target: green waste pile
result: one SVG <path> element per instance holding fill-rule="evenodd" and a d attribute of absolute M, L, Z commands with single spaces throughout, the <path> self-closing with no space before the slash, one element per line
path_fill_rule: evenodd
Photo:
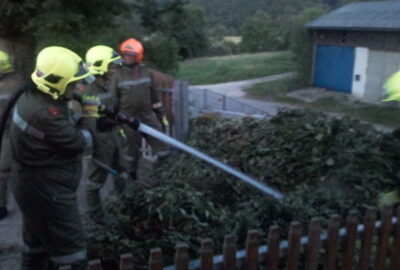
<path fill-rule="evenodd" d="M 269 198 L 235 178 L 186 153 L 180 153 L 159 164 L 148 179 L 143 179 L 142 184 L 132 185 L 122 197 L 108 202 L 106 210 L 114 221 L 108 227 L 88 226 L 89 246 L 92 257 L 108 258 L 112 261 L 124 252 L 131 252 L 139 265 L 146 266 L 150 248 L 161 247 L 165 258 L 173 258 L 174 248 L 177 243 L 185 242 L 191 246 L 192 255 L 196 255 L 201 238 L 209 238 L 213 240 L 216 253 L 220 253 L 224 235 L 233 234 L 237 236 L 239 248 L 243 248 L 245 236 L 248 229 L 259 229 L 264 238 L 269 225 L 280 225 L 283 237 L 291 221 L 298 220 L 306 226 L 313 216 L 320 216 L 326 219 L 334 212 L 345 216 L 350 209 L 357 209 L 363 215 L 366 206 L 375 205 L 378 193 L 396 188 L 396 176 L 399 168 L 400 146 L 400 132 L 387 134 L 377 131 L 370 125 L 348 118 L 335 119 L 324 114 L 303 110 L 283 111 L 270 120 L 240 119 L 226 119 L 212 114 L 191 120 L 191 131 L 186 140 L 187 144 L 250 175 L 285 194 L 285 198 L 279 201 Z M 166 265 L 173 261 L 165 260 Z"/>

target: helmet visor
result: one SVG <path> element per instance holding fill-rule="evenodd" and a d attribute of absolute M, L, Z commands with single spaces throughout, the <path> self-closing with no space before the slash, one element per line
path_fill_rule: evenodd
<path fill-rule="evenodd" d="M 83 79 L 89 84 L 93 83 L 95 81 L 95 77 L 92 75 L 91 75 L 89 70 L 86 64 L 82 61 L 79 63 L 78 70 L 74 75 L 75 80 L 82 79 Z"/>
<path fill-rule="evenodd" d="M 113 51 L 112 54 L 111 59 L 111 63 L 118 65 L 122 65 L 122 61 L 121 57 L 117 52 Z"/>

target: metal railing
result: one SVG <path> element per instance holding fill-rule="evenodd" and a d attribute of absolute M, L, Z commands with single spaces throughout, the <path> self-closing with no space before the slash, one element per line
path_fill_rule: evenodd
<path fill-rule="evenodd" d="M 205 112 L 213 112 L 226 113 L 239 116 L 251 116 L 266 117 L 270 117 L 271 115 L 268 111 L 261 109 L 231 97 L 228 97 L 225 95 L 214 92 L 208 89 L 189 89 L 189 106 L 192 113 L 195 112 L 193 116 L 197 116 L 198 113 Z"/>

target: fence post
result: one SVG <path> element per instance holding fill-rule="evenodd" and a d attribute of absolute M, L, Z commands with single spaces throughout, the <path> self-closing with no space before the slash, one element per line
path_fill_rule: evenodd
<path fill-rule="evenodd" d="M 223 269 L 226 270 L 235 270 L 236 268 L 236 253 L 237 249 L 236 244 L 236 240 L 235 236 L 231 235 L 227 235 L 224 237 L 223 252 Z"/>
<path fill-rule="evenodd" d="M 396 222 L 394 226 L 394 234 L 393 232 L 394 239 L 392 247 L 391 265 L 391 269 L 393 270 L 397 270 L 400 269 L 400 255 L 399 257 L 400 251 L 400 204 L 396 209 L 396 216 L 397 218 Z"/>
<path fill-rule="evenodd" d="M 133 258 L 132 254 L 128 253 L 124 254 L 123 253 L 120 257 L 120 263 L 119 270 L 134 270 L 134 267 Z"/>
<path fill-rule="evenodd" d="M 96 259 L 94 260 L 90 260 L 88 263 L 88 270 L 101 270 L 103 269 L 101 264 L 101 260 L 100 259 Z"/>
<path fill-rule="evenodd" d="M 302 232 L 301 224 L 296 221 L 291 224 L 289 232 L 288 246 L 287 265 L 287 270 L 296 270 L 298 269 L 300 253 L 300 240 Z"/>
<path fill-rule="evenodd" d="M 332 270 L 336 269 L 336 264 L 337 252 L 339 237 L 340 220 L 340 216 L 336 214 L 335 214 L 331 216 L 328 228 L 328 236 L 326 248 L 326 254 L 325 265 L 324 269 L 327 270 Z"/>
<path fill-rule="evenodd" d="M 392 207 L 387 206 L 389 207 L 385 207 L 382 211 L 381 218 L 381 226 L 380 228 L 378 242 L 376 256 L 375 270 L 385 270 L 387 252 L 388 248 L 388 242 L 390 234 L 391 227 L 392 221 L 391 222 L 392 216 L 392 211 L 393 211 Z"/>
<path fill-rule="evenodd" d="M 226 110 L 226 95 L 223 95 L 222 98 L 222 110 Z"/>
<path fill-rule="evenodd" d="M 176 246 L 175 261 L 175 269 L 178 270 L 188 270 L 189 262 L 189 248 L 187 244 L 179 244 Z"/>
<path fill-rule="evenodd" d="M 249 230 L 247 234 L 246 245 L 246 260 L 245 265 L 246 265 L 245 269 L 248 270 L 257 270 L 258 268 L 258 244 L 259 234 L 257 230 Z"/>
<path fill-rule="evenodd" d="M 319 217 L 316 217 L 312 219 L 308 229 L 308 241 L 306 255 L 306 270 L 316 270 L 318 266 L 319 250 L 320 246 L 321 224 L 321 220 L 323 220 Z"/>
<path fill-rule="evenodd" d="M 368 270 L 370 266 L 371 260 L 371 249 L 372 251 L 373 240 L 375 229 L 376 213 L 376 209 L 373 207 L 368 207 L 365 214 L 364 219 L 364 230 L 362 236 L 359 265 L 358 270 Z"/>
<path fill-rule="evenodd" d="M 266 269 L 269 270 L 278 270 L 279 260 L 279 254 L 280 246 L 279 248 L 280 240 L 280 234 L 278 225 L 274 225 L 269 228 L 268 239 L 268 241 L 267 246 L 268 244 L 268 249 L 266 259 Z"/>
<path fill-rule="evenodd" d="M 159 248 L 152 248 L 150 252 L 150 256 L 148 269 L 151 270 L 162 270 L 163 268 L 163 263 L 162 250 Z"/>
<path fill-rule="evenodd" d="M 200 265 L 201 263 L 200 269 L 203 270 L 212 270 L 213 268 L 213 252 L 212 241 L 209 239 L 205 239 L 201 241 L 200 260 Z"/>
<path fill-rule="evenodd" d="M 344 242 L 344 253 L 342 259 L 341 270 L 351 270 L 352 268 L 354 258 L 355 250 L 355 244 L 357 236 L 358 213 L 358 212 L 354 210 L 351 210 L 347 218 L 346 230 L 346 234 Z"/>

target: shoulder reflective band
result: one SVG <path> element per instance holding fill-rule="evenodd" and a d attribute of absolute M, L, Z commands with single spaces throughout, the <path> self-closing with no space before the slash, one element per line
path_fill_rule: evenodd
<path fill-rule="evenodd" d="M 126 87 L 138 85 L 152 82 L 150 78 L 140 78 L 142 79 L 134 80 L 130 80 L 122 81 L 118 83 L 118 87 Z"/>
<path fill-rule="evenodd" d="M 157 109 L 162 107 L 162 103 L 160 102 L 156 103 L 154 103 L 152 107 L 154 108 L 152 109 Z"/>
<path fill-rule="evenodd" d="M 23 132 L 32 136 L 40 140 L 44 140 L 44 138 L 45 134 L 41 131 L 35 128 L 30 125 L 23 119 L 22 119 L 18 113 L 17 108 L 14 110 L 13 117 L 13 121 Z"/>
<path fill-rule="evenodd" d="M 112 98 L 112 94 L 110 93 L 104 93 L 96 95 L 100 98 L 100 100 L 104 101 L 104 100 Z"/>
<path fill-rule="evenodd" d="M 36 254 L 43 253 L 44 251 L 43 247 L 31 247 L 24 243 L 23 245 L 23 249 L 24 253 L 32 254 Z"/>
<path fill-rule="evenodd" d="M 92 147 L 93 145 L 93 140 L 92 135 L 89 131 L 85 129 L 81 129 L 81 132 L 85 139 L 85 149 L 88 149 Z"/>
<path fill-rule="evenodd" d="M 55 256 L 51 257 L 51 259 L 55 264 L 60 265 L 72 264 L 75 262 L 83 260 L 86 260 L 86 250 L 82 250 L 71 254 L 60 256 Z"/>

